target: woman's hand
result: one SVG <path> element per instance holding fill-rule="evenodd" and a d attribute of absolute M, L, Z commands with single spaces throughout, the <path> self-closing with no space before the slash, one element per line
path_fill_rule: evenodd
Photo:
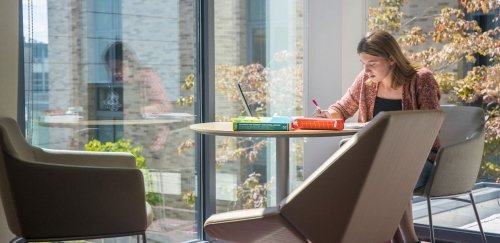
<path fill-rule="evenodd" d="M 332 118 L 332 116 L 328 110 L 322 110 L 316 109 L 313 115 L 314 117 L 321 118 Z"/>
<path fill-rule="evenodd" d="M 345 119 L 336 111 L 331 109 L 327 110 L 320 110 L 318 109 L 314 112 L 313 117 L 321 118 L 336 119 Z"/>

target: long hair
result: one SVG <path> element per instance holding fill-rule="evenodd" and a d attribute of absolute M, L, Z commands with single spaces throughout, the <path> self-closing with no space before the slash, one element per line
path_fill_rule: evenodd
<path fill-rule="evenodd" d="M 138 62 L 138 59 L 135 53 L 126 45 L 121 41 L 115 41 L 106 48 L 103 58 L 105 62 L 109 63 L 112 60 L 118 60 L 123 61 L 127 60 L 133 62 Z"/>
<path fill-rule="evenodd" d="M 121 61 L 123 66 L 126 66 L 131 72 L 132 77 L 135 73 L 137 73 L 141 66 L 134 52 L 130 48 L 120 41 L 116 41 L 106 48 L 104 53 L 103 58 L 105 62 L 108 66 L 112 65 L 112 61 L 117 60 Z"/>
<path fill-rule="evenodd" d="M 369 54 L 369 55 L 381 57 L 392 60 L 396 63 L 392 71 L 393 79 L 391 86 L 393 89 L 402 86 L 406 81 L 411 79 L 417 73 L 418 66 L 412 64 L 405 56 L 395 38 L 387 32 L 382 30 L 377 30 L 367 34 L 367 36 L 363 37 L 358 44 L 357 51 L 358 54 L 363 53 Z"/>

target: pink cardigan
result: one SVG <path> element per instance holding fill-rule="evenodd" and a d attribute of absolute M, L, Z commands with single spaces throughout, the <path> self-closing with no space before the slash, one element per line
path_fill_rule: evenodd
<path fill-rule="evenodd" d="M 358 122 L 367 122 L 373 119 L 374 104 L 378 89 L 378 84 L 367 81 L 368 77 L 362 70 L 356 78 L 352 85 L 341 99 L 328 108 L 334 110 L 342 116 L 344 120 L 351 117 L 359 110 L 358 118 Z M 440 109 L 440 90 L 432 72 L 426 68 L 419 69 L 414 77 L 403 84 L 402 105 L 402 110 L 417 110 Z M 433 161 L 435 157 L 435 153 L 439 149 L 440 145 L 437 138 L 428 159 Z"/>

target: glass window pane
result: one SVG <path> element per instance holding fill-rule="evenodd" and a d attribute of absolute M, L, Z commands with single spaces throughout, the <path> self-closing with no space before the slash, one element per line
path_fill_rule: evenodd
<path fill-rule="evenodd" d="M 193 78 L 196 71 L 196 21 L 195 1 L 154 0 L 150 1 L 130 0 L 96 0 L 74 1 L 41 0 L 37 1 L 23 0 L 24 19 L 27 133 L 29 141 L 34 145 L 47 148 L 98 151 L 129 151 L 136 155 L 138 167 L 143 170 L 147 192 L 147 202 L 153 207 L 154 221 L 147 232 L 151 240 L 163 242 L 180 242 L 198 238 L 194 197 L 196 188 L 194 150 L 194 133 L 188 128 L 194 121 L 193 99 L 194 95 Z"/>
<path fill-rule="evenodd" d="M 430 68 L 434 73 L 442 92 L 442 103 L 483 107 L 486 117 L 486 138 L 481 167 L 477 180 L 476 188 L 473 192 L 476 197 L 476 204 L 486 232 L 499 234 L 500 208 L 498 201 L 500 197 L 500 131 L 499 94 L 500 82 L 497 74 L 500 68 L 498 53 L 499 5 L 493 1 L 398 1 L 384 1 L 368 0 L 368 29 L 385 29 L 394 34 L 408 57 L 414 62 Z M 478 231 L 473 209 L 469 204 L 450 200 L 433 200 L 433 221 L 435 225 L 469 230 Z M 415 198 L 413 207 L 415 222 L 428 224 L 426 203 L 422 198 Z M 463 198 L 468 199 L 467 194 Z"/>
<path fill-rule="evenodd" d="M 237 83 L 240 83 L 249 103 L 249 108 L 254 116 L 299 116 L 303 115 L 302 97 L 303 81 L 303 63 L 302 52 L 304 32 L 303 21 L 304 1 L 286 0 L 273 1 L 259 0 L 221 0 L 214 2 L 215 20 L 215 76 L 216 94 L 215 101 L 216 121 L 230 121 L 230 118 L 247 115 L 238 93 Z M 275 139 L 244 137 L 216 137 L 216 160 L 217 164 L 216 177 L 216 188 L 217 212 L 246 208 L 262 207 L 276 204 L 275 190 L 276 162 Z M 290 143 L 290 183 L 292 188 L 302 181 L 302 167 L 303 139 L 292 139 Z"/>

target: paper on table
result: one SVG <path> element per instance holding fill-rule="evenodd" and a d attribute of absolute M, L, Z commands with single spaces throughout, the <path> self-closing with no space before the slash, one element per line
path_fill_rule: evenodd
<path fill-rule="evenodd" d="M 148 118 L 182 118 L 195 117 L 195 115 L 187 113 L 176 113 L 172 112 L 170 113 L 149 113 L 143 114 L 143 117 L 147 119 Z"/>
<path fill-rule="evenodd" d="M 353 123 L 349 122 L 351 123 L 345 123 L 344 125 L 344 129 L 360 129 L 364 127 L 367 123 Z"/>

